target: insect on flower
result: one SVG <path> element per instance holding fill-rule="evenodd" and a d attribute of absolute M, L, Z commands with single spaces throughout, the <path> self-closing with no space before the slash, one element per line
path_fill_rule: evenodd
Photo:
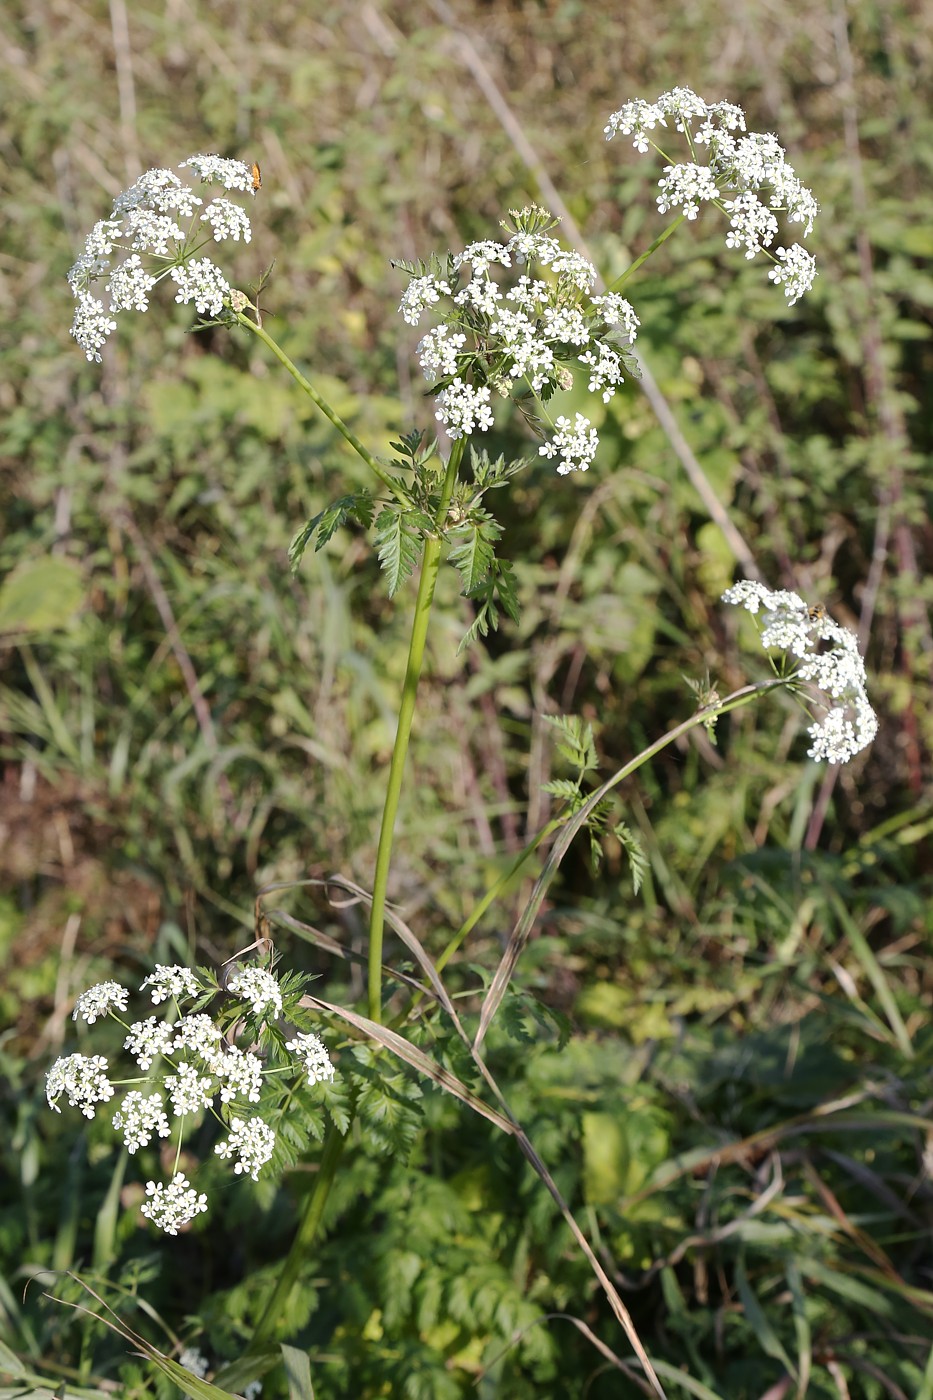
<path fill-rule="evenodd" d="M 810 621 L 820 621 L 826 618 L 826 606 L 822 603 L 817 603 L 808 607 L 808 617 Z"/>
<path fill-rule="evenodd" d="M 262 183 L 259 163 L 253 162 L 251 167 L 252 183 L 252 192 L 254 196 L 261 187 Z"/>

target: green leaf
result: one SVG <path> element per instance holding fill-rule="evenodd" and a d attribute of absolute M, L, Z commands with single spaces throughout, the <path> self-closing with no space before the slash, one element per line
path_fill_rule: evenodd
<path fill-rule="evenodd" d="M 314 1392 L 311 1378 L 310 1361 L 306 1353 L 283 1343 L 281 1349 L 283 1363 L 288 1383 L 290 1400 L 314 1400 Z"/>
<path fill-rule="evenodd" d="M 744 1259 L 740 1256 L 736 1263 L 735 1274 L 736 1285 L 743 1307 L 745 1316 L 765 1353 L 781 1363 L 790 1375 L 796 1379 L 797 1371 L 760 1304 L 750 1285 L 744 1265 Z"/>
<path fill-rule="evenodd" d="M 455 542 L 448 559 L 456 567 L 461 579 L 463 595 L 469 597 L 491 570 L 494 563 L 493 541 L 502 533 L 497 523 L 488 518 L 468 521 L 449 533 Z"/>
<path fill-rule="evenodd" d="M 627 857 L 632 880 L 634 893 L 638 894 L 649 866 L 649 862 L 639 838 L 635 834 L 624 822 L 619 822 L 613 828 L 613 833 L 620 842 Z"/>
<path fill-rule="evenodd" d="M 315 551 L 319 550 L 330 540 L 334 533 L 351 518 L 368 529 L 372 523 L 375 505 L 371 494 L 366 490 L 343 496 L 308 521 L 294 537 L 289 546 L 288 558 L 293 573 L 297 571 L 304 553 L 316 532 Z"/>
<path fill-rule="evenodd" d="M 0 633 L 48 631 L 65 626 L 84 601 L 84 587 L 80 568 L 70 560 L 55 555 L 22 563 L 0 584 Z"/>
<path fill-rule="evenodd" d="M 412 527 L 412 523 L 423 529 L 425 520 L 430 526 L 430 521 L 420 512 L 406 512 L 388 506 L 380 514 L 376 521 L 376 538 L 378 559 L 388 581 L 388 592 L 390 597 L 394 596 L 399 587 L 413 572 L 421 553 L 422 537 Z"/>
<path fill-rule="evenodd" d="M 557 744 L 558 752 L 572 765 L 580 770 L 580 775 L 593 770 L 597 767 L 597 758 L 591 725 L 575 715 L 544 716 L 547 723 L 557 730 L 562 737 Z"/>
<path fill-rule="evenodd" d="M 515 579 L 511 564 L 506 560 L 494 559 L 486 577 L 466 596 L 480 605 L 473 623 L 460 643 L 459 652 L 472 643 L 479 636 L 486 636 L 491 628 L 497 631 L 500 607 L 515 624 L 519 621 L 520 614 L 515 585 Z"/>

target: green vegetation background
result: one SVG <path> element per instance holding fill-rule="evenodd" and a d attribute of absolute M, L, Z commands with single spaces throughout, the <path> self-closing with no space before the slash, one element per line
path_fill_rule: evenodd
<path fill-rule="evenodd" d="M 1 13 L 0 580 L 47 558 L 45 616 L 16 631 L 35 601 L 6 588 L 0 640 L 0 919 L 5 1127 L 0 1145 L 0 1311 L 4 1344 L 49 1377 L 141 1395 L 147 1372 L 110 1333 L 22 1288 L 38 1269 L 78 1267 L 158 1346 L 190 1338 L 217 1364 L 243 1351 L 262 1292 L 284 1254 L 307 1173 L 217 1196 L 203 1231 L 157 1241 L 139 1223 L 139 1163 L 121 1180 L 105 1126 L 51 1118 L 42 1101 L 43 1070 L 73 1039 L 72 996 L 90 982 L 190 956 L 220 960 L 251 940 L 257 887 L 335 870 L 369 883 L 412 594 L 386 602 L 368 541 L 344 534 L 290 577 L 285 548 L 298 525 L 360 478 L 361 466 L 255 345 L 215 332 L 197 335 L 180 307 L 130 317 L 100 366 L 87 364 L 70 340 L 69 270 L 87 230 L 140 170 L 211 150 L 262 163 L 252 245 L 235 253 L 241 285 L 275 263 L 263 299 L 268 326 L 376 452 L 409 426 L 432 426 L 390 263 L 493 235 L 506 208 L 543 198 L 529 158 L 556 184 L 603 273 L 615 276 L 658 232 L 652 163 L 601 134 L 609 110 L 679 83 L 745 105 L 753 128 L 776 131 L 824 208 L 812 242 L 821 270 L 814 292 L 789 311 L 758 265 L 727 254 L 714 219 L 681 231 L 631 286 L 646 361 L 699 466 L 699 478 L 636 385 L 604 410 L 600 458 L 587 476 L 563 481 L 536 467 L 509 492 L 507 551 L 518 563 L 523 621 L 457 657 L 468 614 L 451 573 L 441 587 L 397 846 L 392 897 L 435 951 L 549 811 L 541 786 L 556 770 L 548 713 L 577 711 L 593 722 L 606 774 L 693 708 L 684 677 L 709 675 L 723 693 L 762 669 L 716 601 L 746 548 L 770 584 L 795 589 L 863 632 L 882 731 L 870 752 L 838 773 L 806 764 L 799 712 L 773 698 L 660 759 L 621 795 L 619 813 L 646 844 L 651 873 L 633 897 L 620 848 L 608 841 L 600 874 L 573 856 L 518 971 L 522 988 L 571 1019 L 565 1049 L 519 1007 L 490 1051 L 521 1119 L 611 1268 L 673 1395 L 933 1396 L 930 1134 L 930 526 L 933 8 L 927 3 L 584 3 L 580 0 L 268 4 L 14 0 Z M 348 1152 L 321 1244 L 282 1336 L 309 1353 L 316 1396 L 601 1396 L 642 1393 L 583 1336 L 583 1325 L 627 1360 L 626 1345 L 537 1180 L 486 1124 L 428 1092 L 409 1150 Z M 452 983 L 468 992 L 494 964 L 522 893 L 479 928 Z M 330 1000 L 353 1000 L 361 986 L 315 950 L 279 939 L 287 959 L 323 975 Z M 358 919 L 293 900 L 290 909 L 362 949 Z M 710 518 L 710 498 L 727 509 L 732 535 Z"/>

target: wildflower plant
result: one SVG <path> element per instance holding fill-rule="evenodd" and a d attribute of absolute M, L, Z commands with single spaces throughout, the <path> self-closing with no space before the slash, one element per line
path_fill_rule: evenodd
<path fill-rule="evenodd" d="M 871 743 L 877 732 L 878 722 L 867 695 L 867 676 L 855 634 L 836 623 L 821 604 L 809 605 L 795 593 L 785 590 L 772 591 L 757 581 L 741 581 L 723 593 L 723 601 L 743 608 L 753 615 L 759 627 L 762 646 L 768 651 L 780 650 L 786 663 L 779 672 L 797 694 L 824 712 L 808 728 L 812 742 L 807 756 L 815 760 L 837 764 L 846 762 Z"/>
<path fill-rule="evenodd" d="M 319 550 L 349 521 L 371 530 L 390 596 L 421 566 L 371 890 L 354 892 L 369 903 L 367 1014 L 314 999 L 292 973 L 279 976 L 270 965 L 238 962 L 219 980 L 206 970 L 158 966 L 141 984 L 160 1014 L 127 1021 L 128 991 L 110 981 L 81 993 L 74 1014 L 90 1027 L 105 1017 L 120 1024 L 133 1072 L 121 1078 L 104 1055 L 64 1055 L 48 1072 L 50 1107 L 65 1099 L 89 1118 L 104 1104 L 129 1153 L 172 1139 L 174 1162 L 166 1181 L 148 1180 L 143 1214 L 171 1234 L 207 1210 L 207 1194 L 180 1169 L 185 1130 L 212 1115 L 221 1131 L 212 1155 L 254 1181 L 308 1142 L 295 1118 L 305 1115 L 316 1137 L 330 1115 L 316 1180 L 287 1260 L 256 1324 L 255 1347 L 268 1338 L 302 1266 L 336 1175 L 347 1130 L 355 1115 L 378 1150 L 405 1151 L 418 1125 L 417 1087 L 389 1068 L 388 1051 L 518 1138 L 595 1274 L 657 1395 L 664 1393 L 618 1291 L 511 1113 L 480 1054 L 485 1031 L 500 1005 L 551 878 L 576 831 L 589 829 L 595 859 L 608 824 L 610 791 L 666 745 L 780 684 L 824 701 L 825 716 L 811 726 L 811 758 L 842 763 L 869 742 L 876 729 L 855 637 L 794 595 L 738 583 L 724 598 L 761 618 L 763 645 L 785 651 L 793 665 L 722 700 L 710 681 L 694 685 L 697 711 L 593 790 L 596 751 L 591 728 L 569 716 L 557 723 L 558 745 L 574 775 L 548 785 L 559 810 L 472 910 L 435 964 L 386 906 L 395 826 L 437 578 L 445 556 L 474 610 L 464 646 L 518 614 L 518 591 L 493 505 L 517 474 L 535 469 L 561 477 L 586 471 L 599 460 L 599 431 L 579 406 L 581 394 L 596 396 L 601 411 L 640 374 L 634 350 L 640 317 L 621 289 L 657 247 L 710 203 L 728 219 L 727 246 L 771 260 L 770 277 L 792 305 L 811 287 L 816 265 L 802 245 L 776 246 L 780 215 L 808 235 L 819 208 L 773 136 L 748 132 L 742 109 L 677 88 L 650 104 L 638 98 L 610 116 L 605 135 L 629 135 L 639 153 L 655 149 L 665 160 L 657 208 L 678 218 L 604 290 L 592 262 L 559 240 L 557 219 L 536 206 L 512 211 L 500 235 L 424 261 L 393 264 L 407 279 L 398 307 L 404 323 L 422 332 L 416 351 L 446 448 L 417 424 L 380 457 L 366 447 L 269 333 L 256 305 L 205 254 L 223 243 L 250 243 L 250 219 L 233 197 L 256 193 L 251 168 L 238 161 L 199 154 L 181 164 L 198 188 L 166 169 L 150 171 L 117 198 L 110 217 L 95 225 L 69 277 L 77 305 L 72 333 L 89 360 L 97 360 L 123 312 L 148 310 L 163 282 L 202 319 L 257 338 L 371 469 L 372 485 L 342 495 L 298 529 L 288 554 L 296 570 L 310 544 Z M 553 847 L 486 995 L 475 1036 L 468 1036 L 439 974 L 484 913 L 546 841 Z M 383 939 L 387 917 L 418 963 L 424 984 L 412 1001 L 431 995 L 497 1106 L 481 1103 L 477 1091 L 383 1020 Z M 356 1039 L 350 1096 L 341 1100 L 331 1060 L 311 1021 L 315 1011 L 341 1017 Z M 502 414 L 518 412 L 536 441 L 531 456 L 508 460 L 485 447 Z M 626 852 L 636 889 L 647 863 L 635 834 L 621 821 L 612 828 Z M 673 132 L 684 138 L 689 159 L 677 164 L 665 147 Z"/>
<path fill-rule="evenodd" d="M 310 1015 L 301 1003 L 305 979 L 289 973 L 280 980 L 270 968 L 239 963 L 230 968 L 222 986 L 209 970 L 159 965 L 139 986 L 153 1005 L 164 1006 L 164 1015 L 126 1021 L 130 991 L 114 980 L 94 985 L 77 996 L 72 1019 L 90 1025 L 109 1018 L 123 1029 L 122 1049 L 133 1063 L 131 1073 L 118 1078 L 119 1069 L 104 1055 L 75 1052 L 57 1059 L 46 1076 L 47 1101 L 56 1113 L 62 1098 L 91 1120 L 104 1104 L 128 1154 L 170 1138 L 174 1161 L 168 1182 L 147 1181 L 142 1213 L 164 1232 L 173 1234 L 209 1208 L 207 1194 L 193 1186 L 179 1166 L 186 1134 L 212 1115 L 226 1137 L 214 1147 L 214 1155 L 254 1181 L 275 1156 L 279 1119 L 300 1089 L 334 1083 L 335 1069 L 323 1041 L 309 1026 Z M 280 1151 L 280 1165 L 294 1156 Z M 290 1124 L 288 1140 L 294 1145 L 294 1125 Z"/>
<path fill-rule="evenodd" d="M 743 249 L 747 260 L 763 253 L 772 263 L 767 277 L 781 288 L 791 306 L 811 287 L 816 273 L 815 258 L 798 242 L 770 251 L 779 231 L 778 213 L 790 224 L 801 224 L 803 236 L 810 235 L 820 208 L 811 191 L 799 180 L 775 134 L 747 132 L 745 112 L 731 102 L 708 103 L 688 88 L 678 87 L 662 94 L 654 103 L 635 98 L 610 116 L 604 132 L 609 141 L 616 135 L 630 136 L 638 153 L 657 152 L 668 162 L 658 183 L 658 212 L 680 211 L 676 223 L 698 218 L 702 204 L 711 203 L 729 219 L 726 247 Z M 690 160 L 676 163 L 661 142 L 676 132 L 684 138 Z"/>

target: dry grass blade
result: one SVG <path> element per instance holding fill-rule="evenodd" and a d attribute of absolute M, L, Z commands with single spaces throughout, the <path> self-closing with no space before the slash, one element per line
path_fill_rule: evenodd
<path fill-rule="evenodd" d="M 418 1072 L 424 1075 L 472 1109 L 511 1136 L 517 1135 L 513 1123 L 490 1107 L 475 1095 L 453 1074 L 388 1027 L 350 1010 L 306 993 L 301 1000 L 302 1005 L 333 1014 L 391 1052 Z"/>
<path fill-rule="evenodd" d="M 615 773 L 593 792 L 584 805 L 566 822 L 557 835 L 525 908 L 513 930 L 507 946 L 485 998 L 474 1045 L 478 1051 L 502 1000 L 519 958 L 527 942 L 547 891 L 574 838 L 606 795 L 647 761 L 695 727 L 704 723 L 705 712 L 700 711 L 667 733 Z M 716 708 L 720 713 L 739 704 L 756 693 L 760 687 L 748 686 L 736 691 Z"/>

